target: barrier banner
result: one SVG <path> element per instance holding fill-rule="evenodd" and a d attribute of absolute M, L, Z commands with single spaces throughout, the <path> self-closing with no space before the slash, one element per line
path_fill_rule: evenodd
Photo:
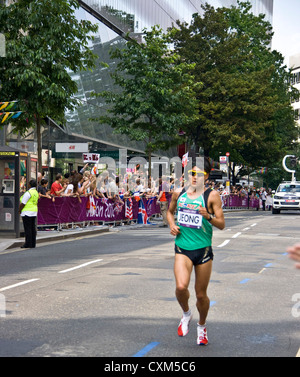
<path fill-rule="evenodd" d="M 38 225 L 46 225 L 88 221 L 113 222 L 124 221 L 128 220 L 125 215 L 125 199 L 121 202 L 105 198 L 97 199 L 93 197 L 81 197 L 80 199 L 71 197 L 56 197 L 54 203 L 51 199 L 43 198 L 39 199 L 38 206 Z M 148 217 L 156 214 L 160 214 L 160 207 L 155 197 L 148 199 L 142 198 L 137 201 L 133 196 L 132 203 L 133 220 L 138 220 L 139 204 L 139 200 L 142 200 Z M 241 198 L 234 195 L 222 197 L 223 204 L 223 208 L 248 208 L 248 198 Z M 249 199 L 249 209 L 258 208 L 260 204 L 258 199 Z M 169 201 L 171 197 L 169 193 L 168 197 Z"/>
<path fill-rule="evenodd" d="M 38 225 L 55 224 L 85 221 L 86 217 L 86 212 L 87 198 L 81 198 L 81 204 L 77 198 L 71 198 L 57 197 L 53 203 L 51 199 L 45 198 L 40 198 L 38 204 Z"/>
<path fill-rule="evenodd" d="M 240 197 L 236 195 L 232 195 L 228 196 L 222 196 L 223 208 L 248 208 L 248 198 L 246 197 Z M 259 205 L 259 199 L 254 198 L 249 200 L 249 208 L 257 208 Z"/>
<path fill-rule="evenodd" d="M 69 197 L 57 197 L 53 203 L 51 199 L 41 198 L 38 203 L 38 225 L 56 224 L 65 223 L 91 221 L 111 222 L 118 221 L 127 220 L 125 216 L 125 204 L 105 198 L 98 199 L 94 198 L 82 197 L 80 199 Z M 157 205 L 155 197 L 150 199 L 142 199 L 148 216 L 149 217 L 160 212 L 160 207 Z M 133 219 L 137 220 L 138 216 L 139 205 L 137 201 L 133 198 L 132 200 L 133 204 Z"/>

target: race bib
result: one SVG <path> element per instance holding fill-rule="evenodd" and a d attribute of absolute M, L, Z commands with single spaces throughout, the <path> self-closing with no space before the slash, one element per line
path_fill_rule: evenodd
<path fill-rule="evenodd" d="M 184 208 L 180 208 L 178 211 L 178 215 L 177 220 L 179 225 L 186 227 L 200 229 L 202 225 L 202 217 L 197 210 L 195 210 Z"/>

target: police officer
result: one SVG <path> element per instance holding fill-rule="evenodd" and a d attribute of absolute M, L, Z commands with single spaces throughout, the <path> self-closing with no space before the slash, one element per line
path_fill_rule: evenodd
<path fill-rule="evenodd" d="M 25 242 L 22 248 L 36 248 L 36 221 L 38 210 L 38 203 L 39 195 L 37 189 L 37 181 L 33 178 L 29 183 L 29 190 L 25 192 L 25 193 L 20 199 L 19 212 L 22 218 L 25 234 Z"/>

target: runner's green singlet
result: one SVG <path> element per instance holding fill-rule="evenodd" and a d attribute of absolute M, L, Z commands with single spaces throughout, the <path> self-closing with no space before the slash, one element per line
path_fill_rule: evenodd
<path fill-rule="evenodd" d="M 203 195 L 201 195 L 197 198 L 191 200 L 188 196 L 186 191 L 183 194 L 179 196 L 177 203 L 177 224 L 180 228 L 180 234 L 178 234 L 175 240 L 175 244 L 179 247 L 186 250 L 194 250 L 210 246 L 212 245 L 212 239 L 213 231 L 212 226 L 208 220 L 201 216 L 199 212 L 200 204 L 205 208 L 205 203 Z"/>

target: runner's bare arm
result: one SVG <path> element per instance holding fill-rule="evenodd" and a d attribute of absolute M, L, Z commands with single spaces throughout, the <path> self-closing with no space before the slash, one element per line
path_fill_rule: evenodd
<path fill-rule="evenodd" d="M 223 212 L 222 207 L 222 203 L 221 198 L 218 192 L 216 191 L 212 191 L 209 197 L 208 203 L 208 207 L 209 213 L 206 208 L 207 207 L 200 206 L 200 213 L 205 219 L 210 220 L 211 224 L 221 230 L 225 229 L 225 221 Z M 210 219 L 210 214 L 214 214 L 215 217 L 211 220 Z"/>
<path fill-rule="evenodd" d="M 225 220 L 223 211 L 222 206 L 222 201 L 220 195 L 217 191 L 213 191 L 209 197 L 208 206 L 209 210 L 211 207 L 212 213 L 216 216 L 212 219 L 211 224 L 221 230 L 225 229 Z"/>
<path fill-rule="evenodd" d="M 174 192 L 172 196 L 171 200 L 167 213 L 167 220 L 169 224 L 170 229 L 170 233 L 174 236 L 177 236 L 180 232 L 180 228 L 176 225 L 174 216 L 177 206 L 177 202 L 180 192 Z"/>

